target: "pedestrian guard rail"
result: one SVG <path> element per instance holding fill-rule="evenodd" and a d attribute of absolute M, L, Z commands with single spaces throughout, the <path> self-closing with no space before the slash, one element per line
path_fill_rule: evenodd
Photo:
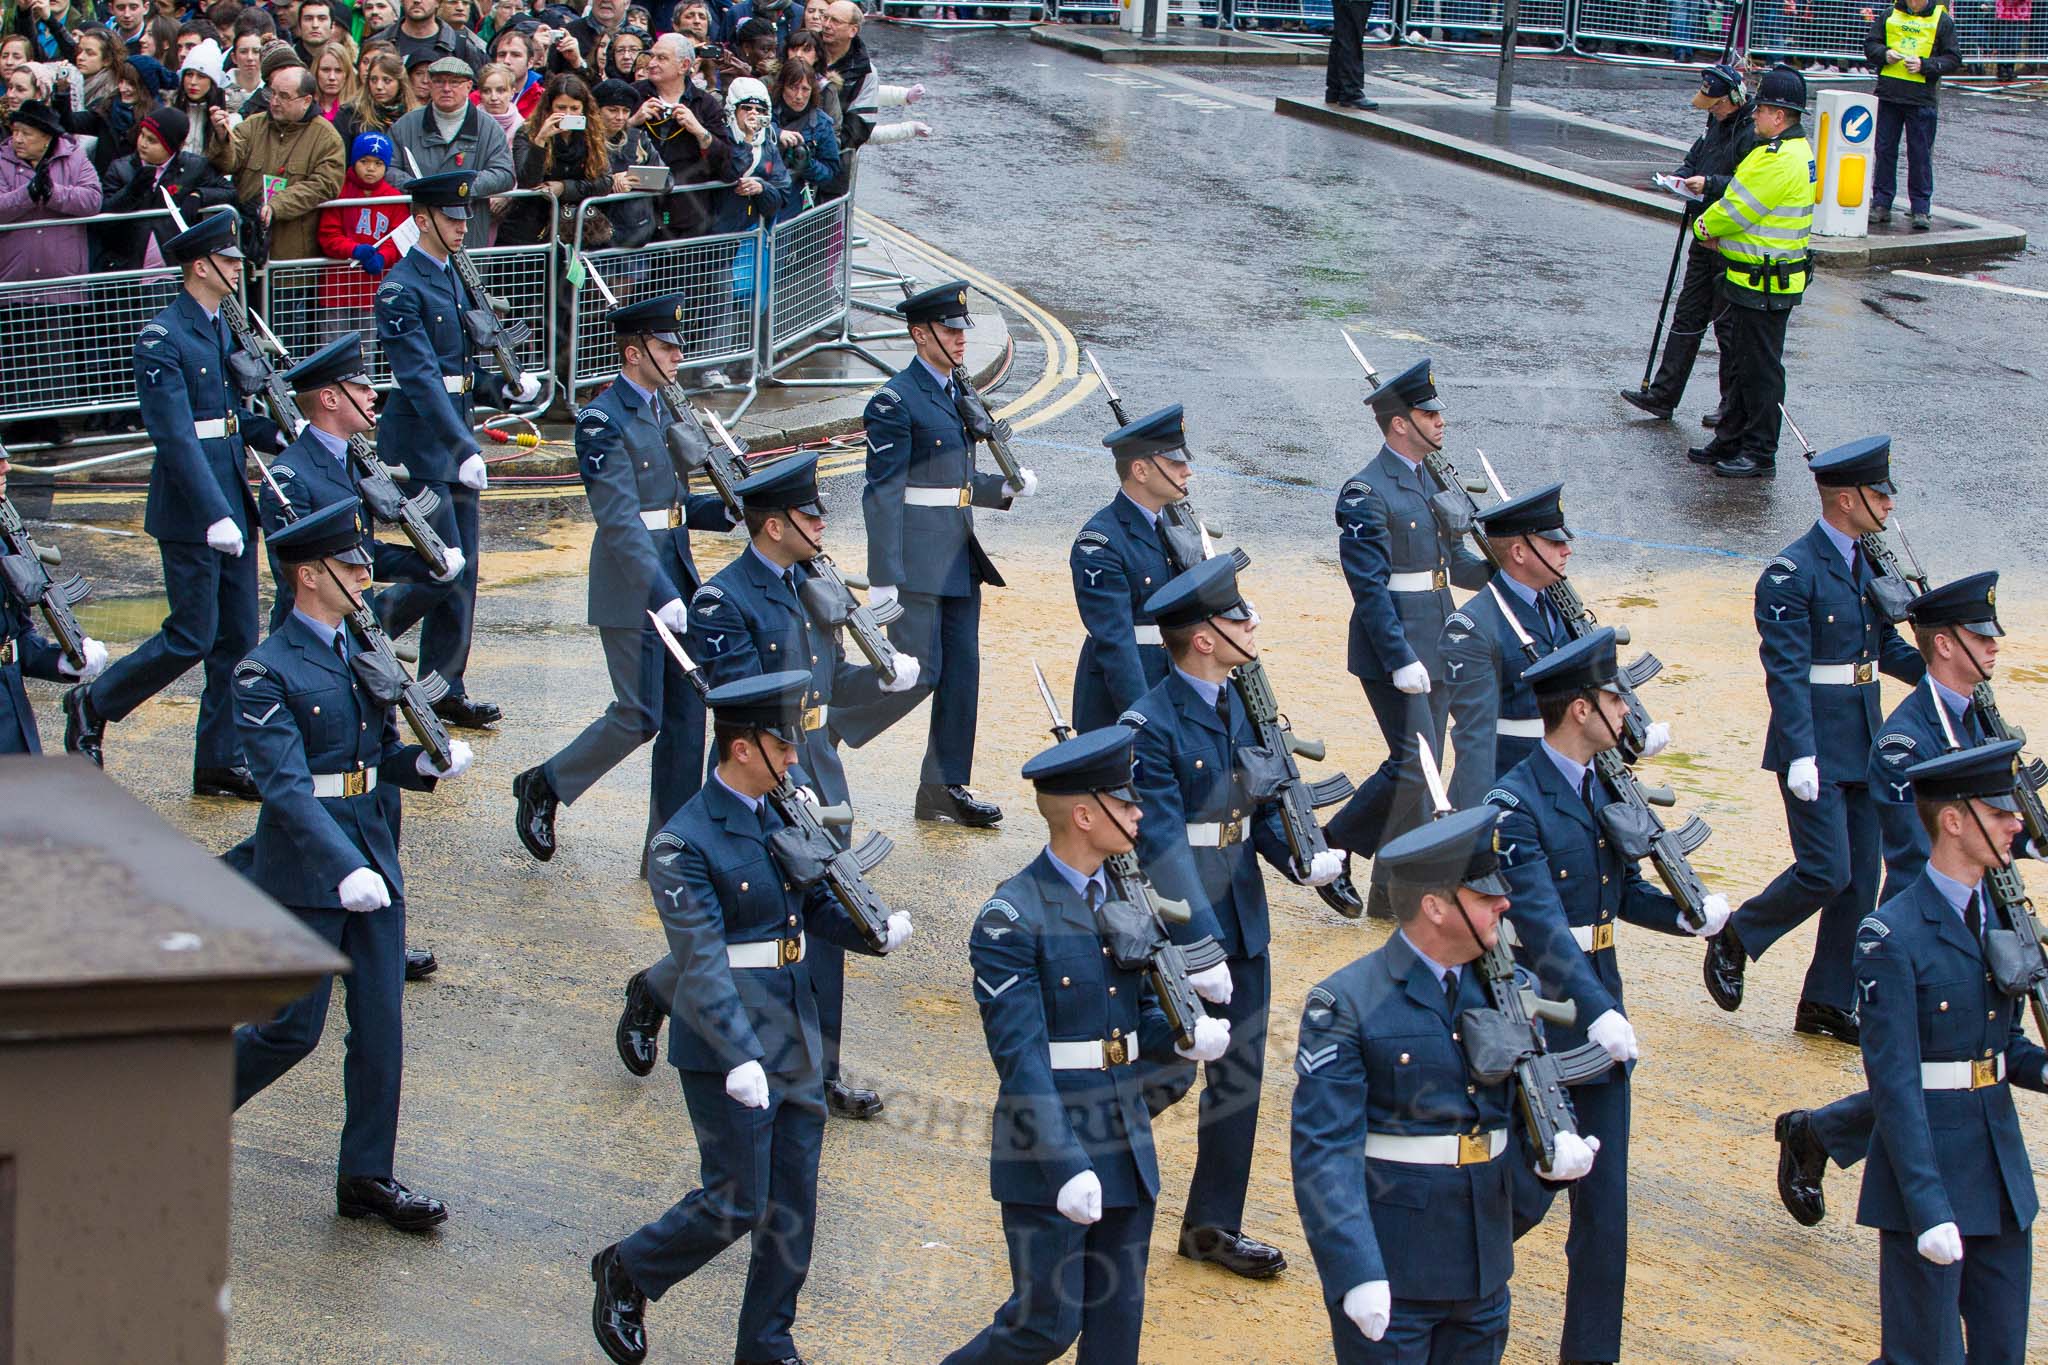
<path fill-rule="evenodd" d="M 785 379 L 780 373 L 817 350 L 847 345 L 853 239 L 850 194 L 788 215 L 778 225 L 629 246 L 591 245 L 602 235 L 591 226 L 605 209 L 640 200 L 654 211 L 666 196 L 642 191 L 585 199 L 568 213 L 544 190 L 512 191 L 499 199 L 545 201 L 549 233 L 533 244 L 476 246 L 467 251 L 495 308 L 531 328 L 516 352 L 523 371 L 543 381 L 541 395 L 521 413 L 545 412 L 560 394 L 569 406 L 616 374 L 617 359 L 606 315 L 613 304 L 673 291 L 686 296 L 681 369 L 736 371 L 737 381 L 720 376 L 708 387 L 740 393 L 742 412 L 763 384 L 826 382 Z M 178 269 L 157 267 L 0 282 L 0 351 L 11 382 L 0 392 L 0 423 L 131 414 L 137 409 L 132 363 L 135 336 L 181 289 Z M 362 337 L 367 371 L 378 388 L 391 387 L 390 367 L 377 341 L 373 302 L 380 283 L 349 260 L 279 259 L 244 276 L 242 296 L 283 348 L 282 367 L 353 331 Z M 0 225 L 0 264 L 8 260 L 10 237 L 58 227 L 95 232 L 124 223 L 162 223 L 168 210 Z M 329 200 L 323 208 L 407 204 L 407 196 Z M 61 467 L 84 468 L 148 453 L 145 449 Z M 674 193 L 707 193 L 730 185 L 679 186 Z M 133 433 L 105 439 L 134 443 Z"/>

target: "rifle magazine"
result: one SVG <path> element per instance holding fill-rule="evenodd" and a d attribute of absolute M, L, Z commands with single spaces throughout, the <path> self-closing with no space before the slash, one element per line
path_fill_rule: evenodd
<path fill-rule="evenodd" d="M 1581 1084 L 1601 1078 L 1615 1064 L 1612 1056 L 1598 1044 L 1589 1042 L 1567 1051 L 1550 1054 L 1555 1061 L 1560 1080 L 1567 1086 Z"/>
<path fill-rule="evenodd" d="M 1692 815 L 1675 830 L 1670 832 L 1682 852 L 1688 856 L 1704 845 L 1711 836 L 1711 829 L 1698 815 Z"/>
<path fill-rule="evenodd" d="M 873 831 L 851 850 L 850 855 L 863 874 L 871 872 L 885 860 L 893 850 L 893 841 L 878 831 Z"/>
<path fill-rule="evenodd" d="M 1304 783 L 1309 797 L 1311 807 L 1318 809 L 1347 801 L 1355 792 L 1355 787 L 1347 774 L 1339 773 L 1318 781 Z"/>
<path fill-rule="evenodd" d="M 75 606 L 89 600 L 92 595 L 91 585 L 80 575 L 75 573 L 60 580 L 52 580 L 51 588 L 65 607 Z"/>
<path fill-rule="evenodd" d="M 1661 661 L 1655 655 L 1645 652 L 1620 670 L 1622 675 L 1632 689 L 1641 687 L 1660 673 L 1663 667 Z"/>
<path fill-rule="evenodd" d="M 870 606 L 868 609 L 870 616 L 876 625 L 885 627 L 900 619 L 905 612 L 900 600 L 891 600 L 879 608 Z"/>
<path fill-rule="evenodd" d="M 439 702 L 447 696 L 449 691 L 446 681 L 437 672 L 429 672 L 420 675 L 413 683 L 413 687 L 429 705 Z"/>

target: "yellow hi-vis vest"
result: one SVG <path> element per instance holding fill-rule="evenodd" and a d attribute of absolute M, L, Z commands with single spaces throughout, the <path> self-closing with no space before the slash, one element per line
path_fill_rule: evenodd
<path fill-rule="evenodd" d="M 1887 47 L 1903 56 L 1916 56 L 1924 60 L 1933 54 L 1939 25 L 1947 10 L 1943 4 L 1932 4 L 1925 14 L 1916 14 L 1894 7 L 1887 17 L 1885 31 Z M 1885 77 L 1908 82 L 1923 83 L 1927 80 L 1926 74 L 1909 71 L 1902 62 L 1883 65 L 1880 74 Z"/>
<path fill-rule="evenodd" d="M 1816 192 L 1816 169 L 1813 148 L 1803 135 L 1782 137 L 1754 147 L 1737 168 L 1724 194 L 1695 219 L 1694 232 L 1701 240 L 1717 239 L 1726 263 L 1725 278 L 1728 285 L 1760 295 L 1798 298 L 1806 287 L 1809 261 L 1808 249 Z"/>

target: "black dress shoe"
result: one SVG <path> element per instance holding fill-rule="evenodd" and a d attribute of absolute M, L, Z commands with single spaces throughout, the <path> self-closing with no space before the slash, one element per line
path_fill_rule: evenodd
<path fill-rule="evenodd" d="M 1701 416 L 1701 425 L 1708 429 L 1714 429 L 1718 427 L 1724 416 L 1724 408 L 1717 408 Z"/>
<path fill-rule="evenodd" d="M 1746 954 L 1739 941 L 1730 931 L 1725 929 L 1707 939 L 1703 971 L 1706 988 L 1711 997 L 1723 1010 L 1733 1012 L 1739 1008 L 1743 997 Z"/>
<path fill-rule="evenodd" d="M 1326 101 L 1334 107 L 1363 111 L 1375 111 L 1381 106 L 1375 101 L 1361 96 L 1354 98 Z"/>
<path fill-rule="evenodd" d="M 1711 466 L 1719 462 L 1724 457 L 1714 451 L 1711 446 L 1689 448 L 1685 454 L 1688 461 L 1695 464 Z"/>
<path fill-rule="evenodd" d="M 1855 1048 L 1860 1045 L 1860 1025 L 1856 1014 L 1827 1004 L 1802 1000 L 1796 1006 L 1794 1032 L 1807 1035 L 1831 1038 Z"/>
<path fill-rule="evenodd" d="M 1315 889 L 1323 902 L 1345 918 L 1357 920 L 1365 911 L 1365 901 L 1359 894 L 1350 876 L 1350 860 L 1348 853 L 1344 855 L 1344 869 L 1336 879 Z"/>
<path fill-rule="evenodd" d="M 653 1071 L 659 1056 L 658 1043 L 660 1029 L 666 1016 L 659 998 L 646 981 L 646 973 L 642 971 L 629 978 L 625 994 L 625 1004 L 615 1030 L 615 1041 L 620 1058 L 628 1071 L 637 1076 L 647 1076 Z"/>
<path fill-rule="evenodd" d="M 438 961 L 430 950 L 415 949 L 408 947 L 405 951 L 404 979 L 409 982 L 422 980 L 434 974 L 438 969 Z"/>
<path fill-rule="evenodd" d="M 342 1177 L 336 1183 L 337 1212 L 341 1216 L 353 1219 L 375 1216 L 399 1231 L 422 1231 L 446 1221 L 448 1211 L 442 1201 L 416 1193 L 394 1180 L 383 1178 Z"/>
<path fill-rule="evenodd" d="M 523 771 L 513 778 L 512 789 L 516 799 L 515 827 L 519 838 L 532 857 L 541 862 L 550 861 L 556 849 L 555 818 L 560 803 L 542 768 L 534 767 Z"/>
<path fill-rule="evenodd" d="M 1810 1110 L 1798 1109 L 1779 1114 L 1775 1124 L 1775 1135 L 1780 1147 L 1777 1175 L 1778 1190 L 1784 1207 L 1797 1222 L 1808 1227 L 1818 1225 L 1826 1215 L 1823 1182 L 1827 1160 L 1826 1152 L 1812 1131 Z"/>
<path fill-rule="evenodd" d="M 1764 478 L 1775 477 L 1775 460 L 1761 460 L 1746 455 L 1718 461 L 1711 466 L 1718 477 L 1737 479 Z"/>
<path fill-rule="evenodd" d="M 1212 1227 L 1196 1227 L 1183 1225 L 1178 1254 L 1192 1260 L 1212 1263 L 1235 1274 L 1250 1279 L 1270 1278 L 1287 1268 L 1284 1254 L 1277 1248 L 1247 1237 L 1240 1232 Z"/>
<path fill-rule="evenodd" d="M 255 802 L 261 800 L 261 795 L 250 771 L 245 765 L 226 768 L 211 767 L 195 769 L 193 779 L 193 793 L 200 796 L 223 797 Z"/>
<path fill-rule="evenodd" d="M 88 685 L 80 684 L 69 689 L 63 694 L 61 705 L 65 717 L 64 748 L 66 752 L 83 754 L 96 766 L 103 767 L 104 724 L 91 709 Z"/>
<path fill-rule="evenodd" d="M 832 1116 L 854 1120 L 868 1120 L 881 1113 L 885 1107 L 882 1098 L 873 1090 L 850 1087 L 839 1080 L 827 1081 L 825 1092 L 828 1111 Z"/>
<path fill-rule="evenodd" d="M 918 789 L 914 804 L 914 818 L 921 821 L 955 823 L 974 828 L 990 828 L 1000 823 L 1003 812 L 995 804 L 979 800 L 964 785 L 921 783 Z"/>
<path fill-rule="evenodd" d="M 806 1365 L 801 1356 L 791 1356 L 768 1360 L 757 1360 L 735 1357 L 735 1365 Z"/>
<path fill-rule="evenodd" d="M 647 1351 L 644 1321 L 646 1298 L 633 1282 L 622 1265 L 617 1243 L 601 1250 L 591 1261 L 591 1272 L 595 1287 L 592 1310 L 592 1326 L 596 1340 L 609 1359 L 621 1365 L 638 1365 L 645 1360 Z"/>
<path fill-rule="evenodd" d="M 473 699 L 465 695 L 448 695 L 433 704 L 434 712 L 451 726 L 468 729 L 484 729 L 502 720 L 502 710 L 497 704 Z"/>
<path fill-rule="evenodd" d="M 1619 391 L 1619 395 L 1625 402 L 1645 413 L 1660 420 L 1669 420 L 1673 414 L 1673 408 L 1669 405 L 1661 402 L 1645 391 L 1624 389 Z"/>

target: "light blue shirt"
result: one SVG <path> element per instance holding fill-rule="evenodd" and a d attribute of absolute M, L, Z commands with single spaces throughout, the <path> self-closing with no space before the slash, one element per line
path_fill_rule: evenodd
<path fill-rule="evenodd" d="M 1128 493 L 1120 490 L 1118 495 L 1140 512 L 1150 526 L 1156 527 L 1159 517 L 1159 512 L 1146 507 L 1135 499 L 1129 497 Z"/>
<path fill-rule="evenodd" d="M 656 396 L 654 392 L 644 388 L 621 372 L 617 377 L 619 382 L 624 384 L 638 396 L 643 404 L 650 405 L 654 403 Z"/>
<path fill-rule="evenodd" d="M 1977 893 L 1981 887 L 1966 885 L 1947 876 L 1936 869 L 1930 862 L 1925 869 L 1930 881 L 1960 917 L 1973 894 Z M 1980 897 L 1979 904 L 1981 917 L 1986 900 Z"/>
<path fill-rule="evenodd" d="M 1216 705 L 1221 689 L 1221 683 L 1206 681 L 1187 673 L 1174 664 L 1174 671 L 1212 707 Z"/>
<path fill-rule="evenodd" d="M 1099 867 L 1093 875 L 1084 875 L 1063 862 L 1051 849 L 1048 843 L 1044 854 L 1054 869 L 1082 900 L 1084 904 L 1090 903 L 1086 888 L 1091 885 L 1096 887 L 1099 893 L 1097 904 L 1107 900 L 1107 879 Z"/>
<path fill-rule="evenodd" d="M 1822 518 L 1818 524 L 1830 541 L 1841 555 L 1845 564 L 1853 568 L 1855 562 L 1856 540 L 1844 534 Z"/>
<path fill-rule="evenodd" d="M 943 391 L 951 395 L 953 391 L 951 375 L 938 369 L 920 355 L 917 360 L 938 383 Z"/>
<path fill-rule="evenodd" d="M 1508 587 L 1527 606 L 1538 609 L 1538 590 L 1528 586 L 1503 571 L 1496 578 Z"/>
<path fill-rule="evenodd" d="M 712 774 L 713 779 L 717 781 L 721 787 L 751 811 L 758 812 L 762 803 L 761 798 L 751 797 L 739 792 L 726 783 L 720 773 L 714 768 Z"/>
<path fill-rule="evenodd" d="M 294 606 L 291 614 L 332 652 L 340 632 L 340 625 L 330 625 L 310 616 Z"/>
<path fill-rule="evenodd" d="M 311 433 L 317 442 L 339 461 L 345 461 L 347 456 L 348 443 L 346 438 L 338 437 L 308 423 L 305 430 Z"/>
<path fill-rule="evenodd" d="M 1589 765 L 1580 763 L 1552 747 L 1547 740 L 1539 741 L 1539 748 L 1549 759 L 1565 779 L 1570 789 L 1575 793 L 1583 793 Z"/>
<path fill-rule="evenodd" d="M 1420 960 L 1428 967 L 1441 987 L 1447 975 L 1455 982 L 1461 982 L 1461 968 L 1456 966 L 1446 966 L 1437 962 L 1417 947 L 1403 930 L 1398 930 L 1399 935 Z"/>
<path fill-rule="evenodd" d="M 1926 676 L 1928 683 L 1934 690 L 1937 697 L 1958 720 L 1966 715 L 1972 703 L 1971 698 L 1942 684 L 1929 672 Z"/>
<path fill-rule="evenodd" d="M 1421 462 L 1410 458 L 1395 450 L 1389 445 L 1383 444 L 1382 449 L 1407 466 L 1411 473 L 1421 467 Z"/>
<path fill-rule="evenodd" d="M 791 576 L 792 570 L 778 565 L 761 552 L 758 547 L 750 542 L 746 550 L 765 567 L 770 574 L 794 586 Z"/>

